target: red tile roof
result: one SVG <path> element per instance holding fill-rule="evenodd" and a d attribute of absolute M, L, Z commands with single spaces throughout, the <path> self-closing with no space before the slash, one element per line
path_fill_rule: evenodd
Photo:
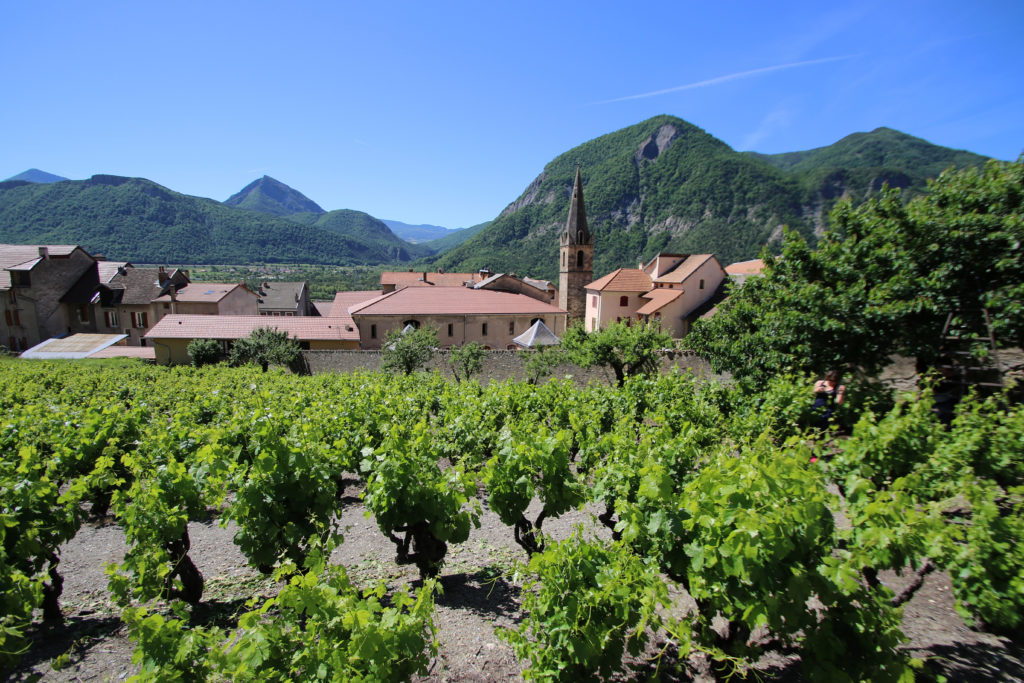
<path fill-rule="evenodd" d="M 246 337 L 256 329 L 266 327 L 280 330 L 301 341 L 318 340 L 359 340 L 359 333 L 351 318 L 326 318 L 305 316 L 285 317 L 210 315 L 188 314 L 171 314 L 160 319 L 144 337 L 148 339 L 192 339 L 199 338 L 222 339 L 238 339 Z"/>
<path fill-rule="evenodd" d="M 379 290 L 361 290 L 359 291 L 351 291 L 337 292 L 332 303 L 328 314 L 321 314 L 331 317 L 344 317 L 349 315 L 349 308 L 378 297 L 383 296 Z"/>
<path fill-rule="evenodd" d="M 709 260 L 714 258 L 713 254 L 695 254 L 689 256 L 672 270 L 656 279 L 656 282 L 665 283 L 682 283 L 688 278 L 700 267 Z"/>
<path fill-rule="evenodd" d="M 726 272 L 731 275 L 757 275 L 762 273 L 765 266 L 763 259 L 754 259 L 751 260 L 733 263 L 725 268 Z"/>
<path fill-rule="evenodd" d="M 652 281 L 649 275 L 640 269 L 628 269 L 620 268 L 585 286 L 587 290 L 622 292 L 648 292 L 652 287 Z"/>
<path fill-rule="evenodd" d="M 641 296 L 650 301 L 638 309 L 637 313 L 641 315 L 649 315 L 658 311 L 666 305 L 683 295 L 685 290 L 679 289 L 655 289 Z"/>
<path fill-rule="evenodd" d="M 429 315 L 557 314 L 566 311 L 528 296 L 506 292 L 462 287 L 407 287 L 381 296 L 350 308 L 351 315 L 402 315 L 406 316 Z"/>
<path fill-rule="evenodd" d="M 406 272 L 402 271 L 386 271 L 381 274 L 381 283 L 382 287 L 389 285 L 400 287 L 416 286 L 420 287 L 433 286 L 453 287 L 462 286 L 467 282 L 474 283 L 484 280 L 485 276 L 478 273 L 440 273 L 425 271 Z"/>

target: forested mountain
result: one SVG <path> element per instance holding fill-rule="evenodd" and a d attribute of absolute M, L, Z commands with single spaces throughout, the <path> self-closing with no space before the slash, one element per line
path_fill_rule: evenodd
<path fill-rule="evenodd" d="M 649 258 L 659 251 L 714 252 L 723 263 L 756 257 L 763 245 L 779 239 L 784 224 L 812 238 L 824 228 L 828 211 L 839 197 L 848 195 L 859 201 L 886 182 L 918 192 L 926 179 L 950 165 L 981 165 L 984 157 L 937 146 L 890 129 L 852 135 L 829 147 L 782 155 L 741 153 L 688 122 L 672 116 L 659 116 L 582 144 L 554 159 L 514 202 L 474 238 L 430 261 L 448 270 L 474 270 L 483 266 L 549 278 L 557 276 L 557 235 L 567 215 L 576 162 L 581 161 L 588 221 L 595 236 L 595 277 Z"/>
<path fill-rule="evenodd" d="M 32 168 L 7 179 L 7 181 L 23 181 L 37 183 L 52 183 L 67 180 L 67 178 Z"/>
<path fill-rule="evenodd" d="M 466 241 L 481 231 L 489 225 L 491 221 L 487 221 L 473 226 L 456 231 L 446 236 L 422 243 L 422 246 L 429 248 L 435 253 L 439 254 L 454 248 Z"/>
<path fill-rule="evenodd" d="M 224 202 L 226 205 L 265 213 L 276 216 L 287 216 L 293 214 L 309 212 L 316 213 L 325 213 L 321 207 L 301 193 L 287 185 L 265 175 L 254 181 Z"/>
<path fill-rule="evenodd" d="M 929 180 L 951 166 L 960 168 L 983 165 L 987 158 L 970 152 L 942 147 L 893 129 L 881 127 L 869 133 L 854 133 L 829 146 L 804 151 L 769 155 L 747 152 L 752 156 L 763 160 L 795 176 L 805 192 L 804 202 L 811 210 L 819 227 L 823 226 L 827 213 L 840 197 L 849 196 L 856 202 L 863 201 L 871 192 L 876 192 L 885 184 L 903 189 L 908 199 L 924 191 Z"/>
<path fill-rule="evenodd" d="M 553 159 L 516 200 L 492 221 L 416 245 L 402 240 L 383 222 L 362 212 L 347 209 L 327 212 L 299 192 L 265 175 L 222 203 L 177 193 L 147 180 L 101 175 L 82 181 L 70 181 L 33 169 L 0 184 L 0 242 L 80 244 L 93 251 L 136 262 L 234 264 L 260 263 L 389 264 L 418 259 L 425 265 L 466 272 L 485 267 L 551 279 L 557 276 L 557 235 L 566 219 L 576 163 L 581 162 L 587 213 L 595 241 L 595 277 L 649 258 L 659 251 L 714 252 L 723 263 L 755 257 L 763 246 L 778 241 L 785 224 L 814 239 L 826 226 L 829 209 L 843 196 L 861 202 L 885 183 L 906 189 L 907 198 L 924 191 L 926 180 L 950 166 L 980 165 L 985 158 L 968 152 L 948 149 L 888 128 L 850 135 L 832 145 L 807 151 L 768 155 L 736 151 L 699 128 L 677 117 L 659 116 L 587 142 Z"/>
<path fill-rule="evenodd" d="M 257 212 L 230 207 L 216 201 L 177 193 L 146 179 L 99 175 L 83 181 L 69 181 L 44 185 L 15 181 L 0 183 L 0 243 L 73 243 L 111 258 L 143 263 L 193 264 L 198 263 L 242 263 L 377 264 L 408 260 L 419 254 L 392 242 L 380 243 L 364 225 L 376 220 L 359 212 L 350 212 L 356 227 L 347 232 L 342 219 L 331 214 L 300 214 L 288 220 Z"/>
<path fill-rule="evenodd" d="M 330 233 L 347 236 L 373 246 L 381 253 L 390 254 L 389 261 L 406 261 L 422 257 L 435 252 L 425 246 L 409 243 L 396 236 L 385 223 L 363 212 L 346 209 L 342 209 L 319 214 L 309 213 L 296 214 L 285 217 L 289 220 L 312 226 Z"/>

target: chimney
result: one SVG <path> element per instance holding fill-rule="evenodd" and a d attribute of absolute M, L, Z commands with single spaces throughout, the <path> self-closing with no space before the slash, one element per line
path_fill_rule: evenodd
<path fill-rule="evenodd" d="M 48 246 L 39 246 L 38 251 L 39 257 L 45 260 L 49 258 Z"/>
<path fill-rule="evenodd" d="M 124 276 L 127 274 L 127 269 L 123 266 L 118 266 L 117 271 L 119 275 Z"/>
<path fill-rule="evenodd" d="M 422 279 L 424 282 L 428 281 L 427 278 L 428 273 L 425 271 L 423 271 L 422 274 Z"/>
<path fill-rule="evenodd" d="M 161 286 L 167 281 L 168 277 L 165 266 L 159 266 L 158 271 L 158 281 Z"/>

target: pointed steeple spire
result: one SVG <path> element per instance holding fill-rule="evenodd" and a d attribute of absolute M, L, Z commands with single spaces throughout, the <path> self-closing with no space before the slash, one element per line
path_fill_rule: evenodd
<path fill-rule="evenodd" d="M 581 165 L 578 161 L 570 206 L 565 230 L 563 234 L 562 244 L 591 244 L 592 240 L 587 223 L 582 187 L 581 170 Z"/>

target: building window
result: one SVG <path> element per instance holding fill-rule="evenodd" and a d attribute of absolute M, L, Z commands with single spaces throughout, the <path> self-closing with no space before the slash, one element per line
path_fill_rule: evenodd
<path fill-rule="evenodd" d="M 598 299 L 597 295 L 592 295 L 592 299 L 591 302 L 592 306 L 596 308 L 598 305 Z"/>
<path fill-rule="evenodd" d="M 163 303 L 163 308 L 164 310 L 168 310 L 170 307 L 169 303 Z"/>
<path fill-rule="evenodd" d="M 622 295 L 624 296 L 620 296 L 620 301 L 619 305 L 623 307 L 625 307 L 629 305 L 629 299 L 628 295 Z"/>
<path fill-rule="evenodd" d="M 509 335 L 513 335 L 514 333 L 514 321 L 510 321 L 509 324 Z"/>
<path fill-rule="evenodd" d="M 119 322 L 118 315 L 116 311 L 108 311 L 104 313 L 104 319 L 105 323 L 108 328 L 116 328 L 119 326 Z"/>
<path fill-rule="evenodd" d="M 26 351 L 29 347 L 29 346 L 27 338 L 23 337 L 20 340 L 21 349 Z"/>
<path fill-rule="evenodd" d="M 403 329 L 408 326 L 412 326 L 415 329 L 419 329 L 420 325 L 419 321 L 414 319 L 410 319 L 403 322 L 402 325 Z"/>
<path fill-rule="evenodd" d="M 6 310 L 5 313 L 5 319 L 7 326 L 12 326 L 13 324 L 13 320 L 12 313 L 10 310 Z"/>
<path fill-rule="evenodd" d="M 486 337 L 488 333 L 488 324 L 486 323 L 482 323 L 482 329 L 481 327 L 482 332 L 482 336 Z"/>
<path fill-rule="evenodd" d="M 14 289 L 10 289 L 8 292 L 8 302 L 13 305 L 17 305 L 17 298 L 16 293 Z"/>
<path fill-rule="evenodd" d="M 83 304 L 78 306 L 78 314 L 79 322 L 84 324 L 89 322 L 89 312 L 88 305 Z"/>
<path fill-rule="evenodd" d="M 584 267 L 584 253 L 581 249 L 577 252 L 576 265 L 578 269 Z"/>
<path fill-rule="evenodd" d="M 16 326 L 21 326 L 20 315 L 19 311 L 14 309 L 13 314 L 13 324 Z"/>
<path fill-rule="evenodd" d="M 132 327 L 139 329 L 144 329 L 148 327 L 148 314 L 145 312 L 133 312 L 131 315 Z"/>
<path fill-rule="evenodd" d="M 531 319 L 530 324 L 531 326 L 539 322 L 543 323 L 544 322 L 543 318 L 538 317 L 536 318 Z"/>
<path fill-rule="evenodd" d="M 454 335 L 454 326 L 452 323 L 448 323 L 450 324 L 447 324 L 447 336 L 449 337 L 453 337 Z"/>
<path fill-rule="evenodd" d="M 704 279 L 700 279 L 699 282 L 699 289 L 703 290 L 705 287 L 705 281 Z"/>
<path fill-rule="evenodd" d="M 377 328 L 375 324 L 371 324 L 370 329 L 370 336 L 373 340 L 377 338 Z"/>
<path fill-rule="evenodd" d="M 597 329 L 597 325 L 596 318 L 591 318 L 591 331 L 596 331 Z"/>
<path fill-rule="evenodd" d="M 562 266 L 566 268 L 567 262 L 567 257 L 566 252 L 563 251 L 562 256 Z"/>

